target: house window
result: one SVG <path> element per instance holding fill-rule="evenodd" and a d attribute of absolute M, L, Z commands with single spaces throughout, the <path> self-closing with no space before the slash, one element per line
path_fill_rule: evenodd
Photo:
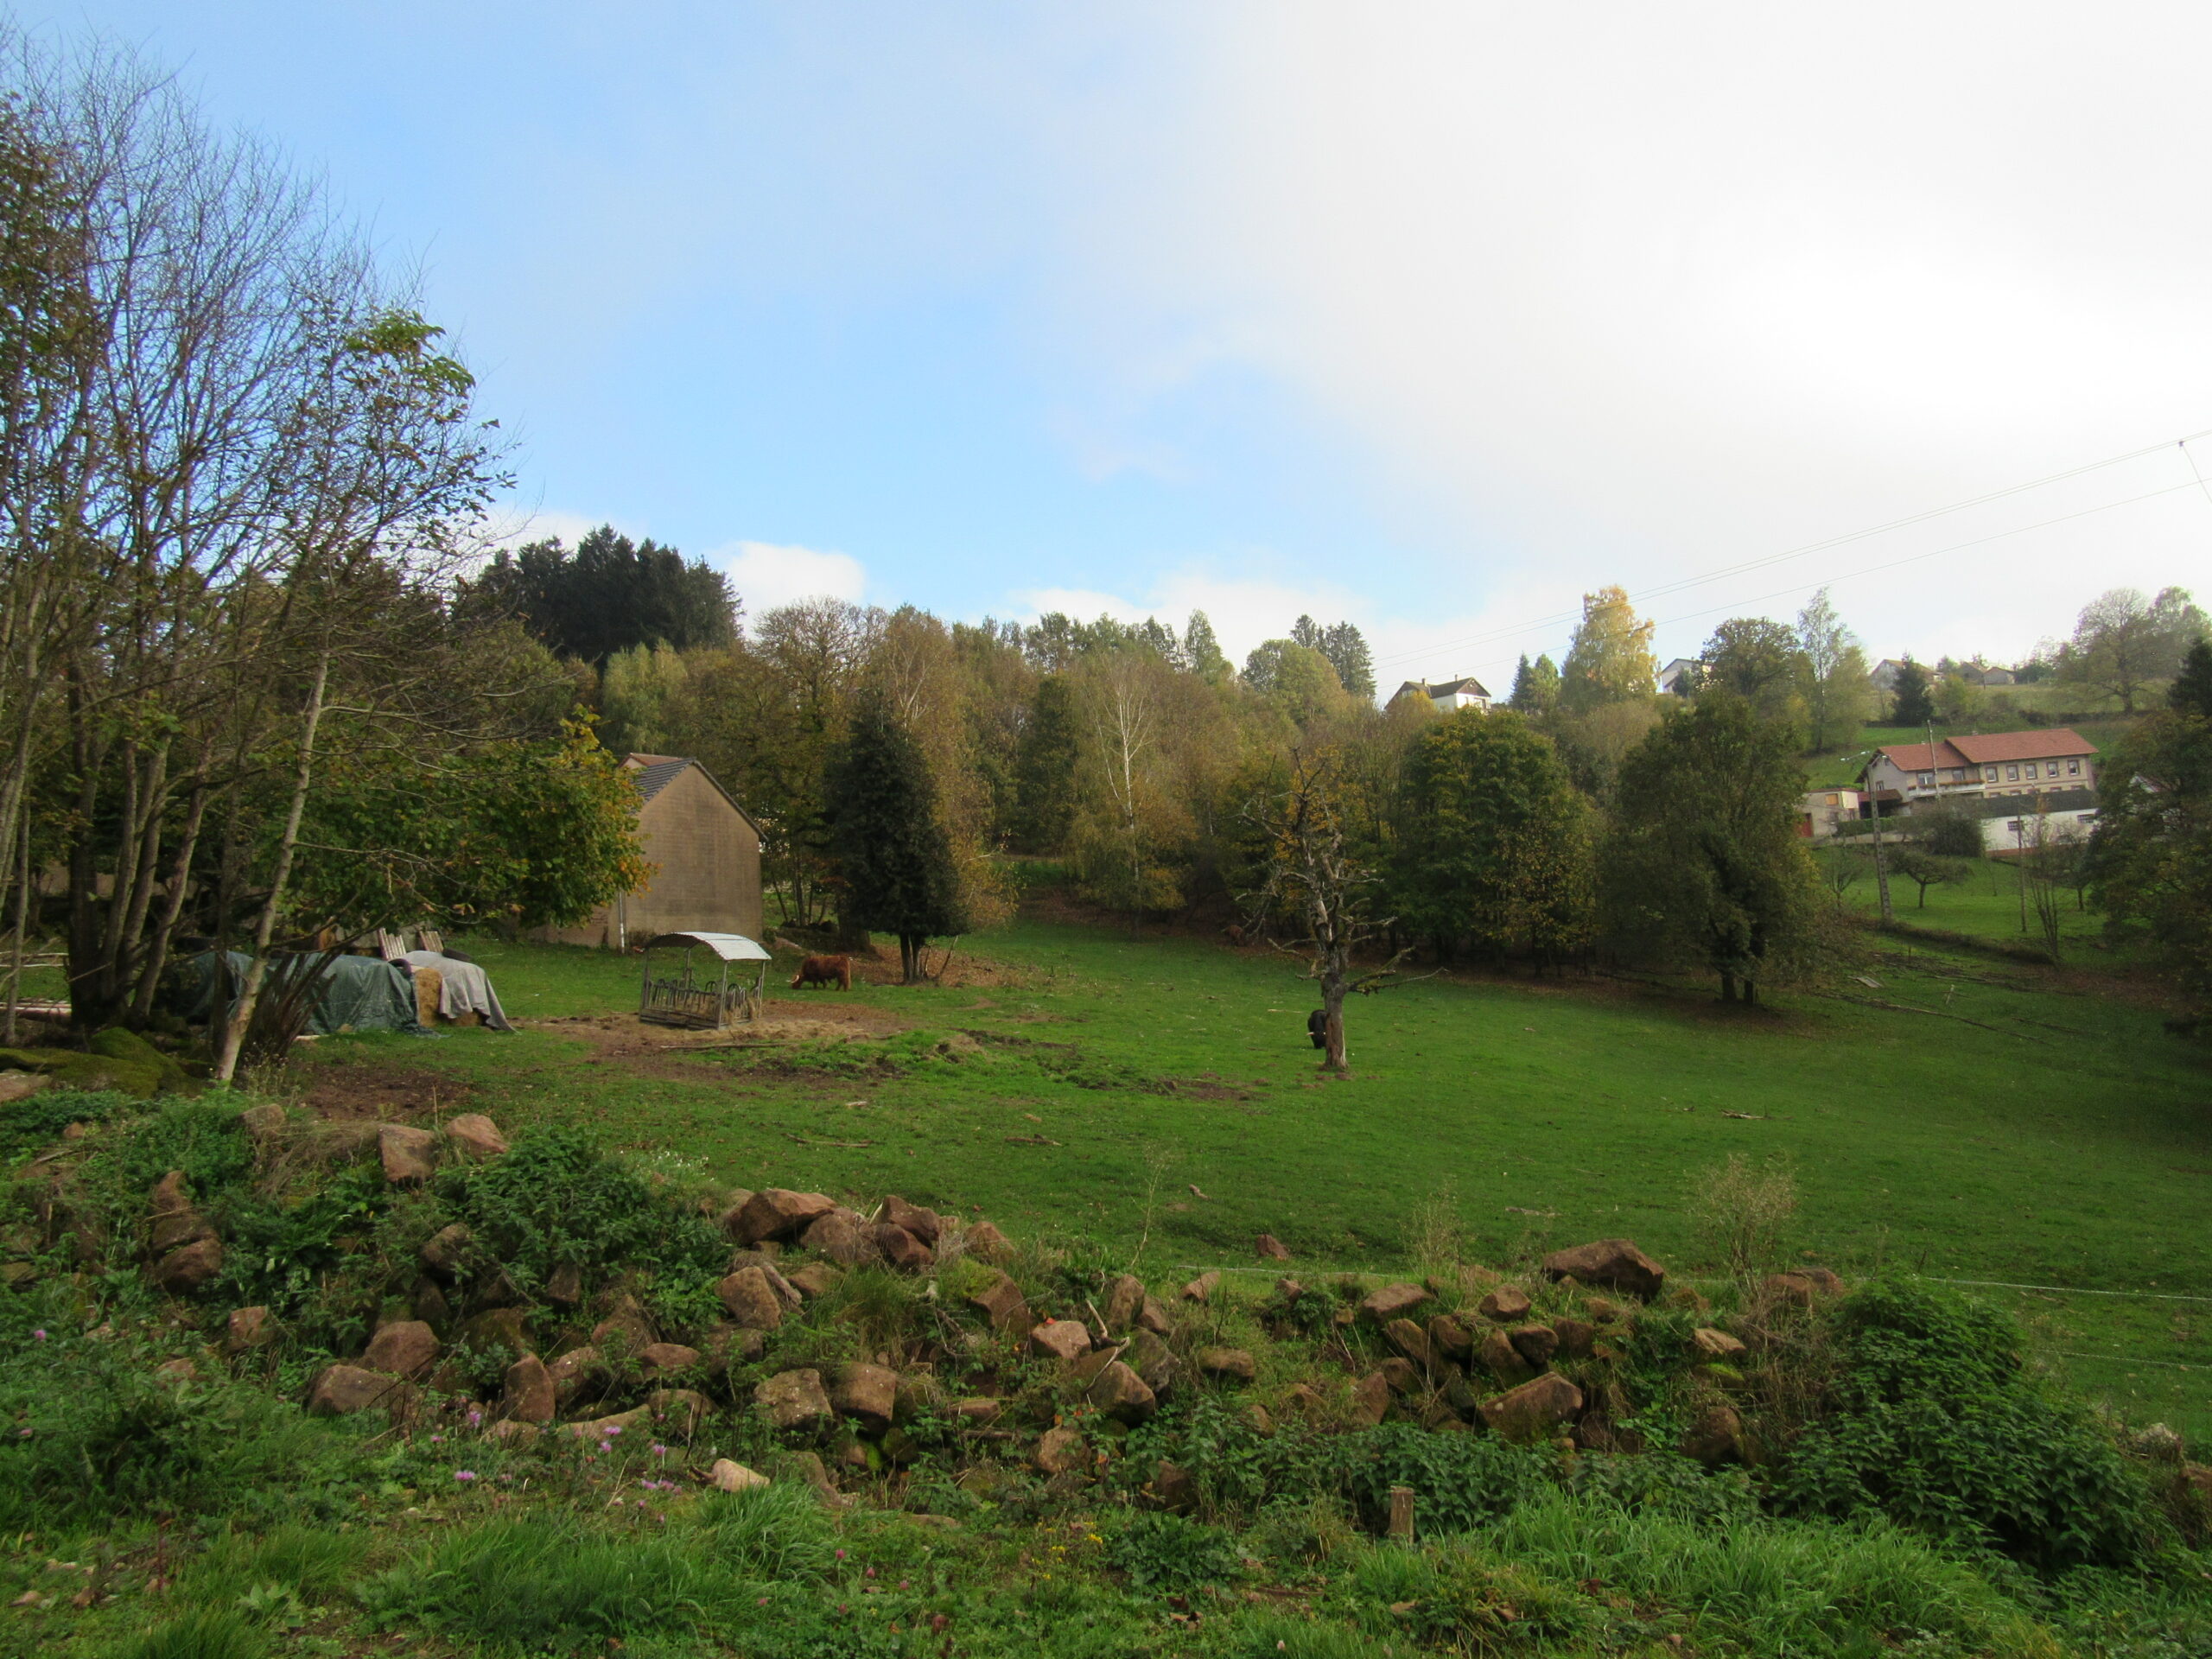
<path fill-rule="evenodd" d="M 2078 775 L 2081 768 L 2081 762 L 2077 760 L 2072 760 L 2067 763 L 2069 775 Z"/>
<path fill-rule="evenodd" d="M 1983 768 L 1983 775 L 1986 782 L 1994 782 L 1998 780 L 1999 773 L 1996 766 L 1987 766 Z"/>
<path fill-rule="evenodd" d="M 2022 830 L 2022 820 L 2015 818 L 2007 822 L 2006 827 L 2008 833 L 2019 834 Z"/>
<path fill-rule="evenodd" d="M 2056 779 L 2060 775 L 2059 765 L 2056 760 L 2047 763 L 2045 774 L 2048 778 Z"/>
<path fill-rule="evenodd" d="M 1830 807 L 1835 807 L 1840 805 L 1840 796 L 1836 793 L 1828 793 L 1826 798 L 1826 804 Z"/>
<path fill-rule="evenodd" d="M 2018 766 L 2015 764 L 2007 766 L 2006 772 L 2008 781 L 2018 781 L 2020 776 Z"/>
<path fill-rule="evenodd" d="M 1918 784 L 1923 787 L 1933 786 L 1935 780 L 1935 776 L 1933 772 L 1922 772 L 1917 775 Z"/>

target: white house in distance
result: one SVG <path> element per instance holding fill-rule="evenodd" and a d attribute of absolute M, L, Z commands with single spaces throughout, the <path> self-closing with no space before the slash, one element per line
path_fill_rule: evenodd
<path fill-rule="evenodd" d="M 1656 678 L 1658 691 L 1668 695 L 1689 696 L 1695 688 L 1698 673 L 1704 666 L 1703 662 L 1694 659 L 1677 658 L 1672 660 L 1659 671 Z"/>
<path fill-rule="evenodd" d="M 1929 743 L 1885 746 L 1878 750 L 1861 773 L 1861 785 L 1877 798 L 1909 803 L 1929 798 L 2027 796 L 2095 788 L 2095 747 L 2068 728 L 1984 735 L 1961 735 Z"/>
<path fill-rule="evenodd" d="M 1404 683 L 1392 699 L 1414 692 L 1427 696 L 1439 712 L 1446 714 L 1466 707 L 1486 712 L 1492 705 L 1491 696 L 1478 681 L 1470 677 L 1438 683 L 1414 680 Z"/>

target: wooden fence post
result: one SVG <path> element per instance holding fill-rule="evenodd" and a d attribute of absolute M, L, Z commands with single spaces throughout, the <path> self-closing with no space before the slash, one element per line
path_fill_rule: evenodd
<path fill-rule="evenodd" d="M 1414 1537 L 1414 1491 L 1411 1487 L 1395 1484 L 1389 1491 L 1389 1536 L 1394 1541 L 1410 1544 Z"/>

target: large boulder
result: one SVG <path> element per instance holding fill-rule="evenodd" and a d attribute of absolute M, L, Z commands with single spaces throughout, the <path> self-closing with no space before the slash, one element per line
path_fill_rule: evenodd
<path fill-rule="evenodd" d="M 780 1327 L 785 1306 L 760 1268 L 749 1266 L 722 1279 L 716 1287 L 717 1295 L 734 1322 L 741 1327 L 772 1332 Z"/>
<path fill-rule="evenodd" d="M 412 1319 L 389 1321 L 378 1327 L 359 1362 L 366 1369 L 416 1379 L 427 1375 L 440 1354 L 440 1343 L 429 1325 Z"/>
<path fill-rule="evenodd" d="M 461 1327 L 461 1338 L 467 1346 L 481 1351 L 503 1351 L 518 1356 L 533 1350 L 527 1332 L 527 1310 L 511 1306 L 487 1309 L 471 1317 Z"/>
<path fill-rule="evenodd" d="M 1166 1392 L 1173 1384 L 1179 1363 L 1164 1339 L 1150 1330 L 1141 1327 L 1133 1335 L 1125 1352 L 1128 1362 L 1147 1386 L 1156 1394 Z"/>
<path fill-rule="evenodd" d="M 1528 1296 L 1518 1288 L 1511 1286 L 1500 1286 L 1485 1294 L 1477 1308 L 1483 1317 L 1498 1324 L 1510 1324 L 1527 1319 L 1534 1306 Z"/>
<path fill-rule="evenodd" d="M 306 1408 L 310 1414 L 322 1416 L 346 1415 L 374 1408 L 393 1412 L 403 1411 L 414 1401 L 413 1386 L 399 1377 L 341 1363 L 327 1367 L 310 1383 Z"/>
<path fill-rule="evenodd" d="M 1012 1259 L 1014 1253 L 1011 1241 L 996 1227 L 986 1220 L 968 1225 L 960 1235 L 966 1253 L 988 1264 L 1001 1265 Z"/>
<path fill-rule="evenodd" d="M 1389 1407 L 1392 1391 L 1389 1376 L 1382 1371 L 1377 1370 L 1368 1374 L 1352 1386 L 1347 1414 L 1353 1426 L 1360 1427 L 1375 1427 L 1382 1422 Z"/>
<path fill-rule="evenodd" d="M 53 1079 L 43 1074 L 24 1071 L 11 1070 L 0 1072 L 0 1103 L 8 1103 L 23 1099 L 53 1085 Z"/>
<path fill-rule="evenodd" d="M 929 1246 L 905 1228 L 887 1222 L 879 1222 L 872 1228 L 871 1237 L 874 1247 L 887 1264 L 898 1271 L 913 1273 L 924 1272 L 934 1263 L 934 1254 Z"/>
<path fill-rule="evenodd" d="M 1001 1272 L 988 1284 L 967 1298 L 969 1304 L 982 1310 L 995 1328 L 1001 1332 L 1025 1330 L 1030 1324 L 1028 1306 L 1021 1292 L 1012 1278 Z"/>
<path fill-rule="evenodd" d="M 184 1244 L 163 1255 L 152 1270 L 151 1278 L 157 1287 L 167 1293 L 180 1295 L 189 1294 L 200 1289 L 220 1274 L 223 1263 L 223 1248 L 219 1240 L 209 1235 Z"/>
<path fill-rule="evenodd" d="M 819 1372 L 810 1367 L 781 1372 L 758 1385 L 754 1392 L 755 1402 L 774 1427 L 784 1432 L 819 1429 L 833 1421 L 833 1410 Z"/>
<path fill-rule="evenodd" d="M 423 1243 L 418 1253 L 424 1266 L 431 1271 L 448 1279 L 457 1276 L 462 1269 L 473 1239 L 472 1232 L 464 1224 L 454 1223 L 441 1229 Z"/>
<path fill-rule="evenodd" d="M 1195 1363 L 1201 1372 L 1216 1379 L 1246 1383 L 1252 1382 L 1255 1375 L 1255 1358 L 1249 1351 L 1225 1347 L 1209 1347 L 1198 1351 L 1195 1357 Z"/>
<path fill-rule="evenodd" d="M 815 1219 L 840 1207 L 826 1195 L 771 1188 L 753 1192 L 739 1211 L 730 1230 L 741 1243 L 752 1244 L 766 1241 L 797 1238 Z"/>
<path fill-rule="evenodd" d="M 695 1368 L 702 1363 L 702 1356 L 698 1349 L 684 1344 L 668 1342 L 658 1342 L 645 1345 L 639 1353 L 641 1371 L 645 1380 L 652 1381 Z"/>
<path fill-rule="evenodd" d="M 1605 1286 L 1649 1300 L 1659 1294 L 1664 1285 L 1665 1270 L 1627 1239 L 1605 1239 L 1553 1253 L 1543 1260 L 1543 1268 L 1554 1281 L 1572 1277 L 1583 1284 Z"/>
<path fill-rule="evenodd" d="M 1708 1407 L 1699 1414 L 1685 1434 L 1680 1446 L 1682 1454 L 1708 1466 L 1746 1459 L 1745 1439 L 1740 1417 L 1734 1408 L 1722 1403 Z"/>
<path fill-rule="evenodd" d="M 891 1426 L 896 1414 L 899 1378 L 897 1373 L 887 1368 L 869 1363 L 852 1363 L 842 1368 L 830 1400 L 840 1414 L 858 1419 L 868 1428 L 879 1433 Z"/>
<path fill-rule="evenodd" d="M 1493 1432 L 1506 1439 L 1523 1441 L 1540 1438 L 1562 1424 L 1573 1421 L 1582 1411 L 1583 1397 L 1580 1389 L 1558 1373 L 1548 1373 L 1480 1403 L 1479 1411 Z"/>
<path fill-rule="evenodd" d="M 877 1254 L 870 1224 L 849 1210 L 841 1208 L 829 1211 L 813 1220 L 800 1236 L 801 1245 L 843 1267 L 855 1267 L 876 1259 Z"/>
<path fill-rule="evenodd" d="M 1092 1459 L 1079 1431 L 1070 1428 L 1054 1428 L 1045 1433 L 1032 1455 L 1032 1461 L 1039 1471 L 1048 1476 L 1069 1475 L 1089 1470 Z"/>
<path fill-rule="evenodd" d="M 378 1148 L 385 1180 L 395 1185 L 420 1185 L 429 1181 L 434 1173 L 437 1140 L 433 1132 L 411 1126 L 386 1124 L 378 1128 Z"/>
<path fill-rule="evenodd" d="M 1129 1365 L 1116 1358 L 1100 1369 L 1085 1391 L 1088 1402 L 1107 1416 L 1133 1427 L 1148 1419 L 1157 1408 L 1155 1393 Z"/>
<path fill-rule="evenodd" d="M 1437 1357 L 1426 1331 L 1411 1319 L 1400 1318 L 1390 1320 L 1384 1327 L 1384 1338 L 1406 1358 L 1425 1370 L 1434 1367 Z"/>
<path fill-rule="evenodd" d="M 270 1308 L 264 1305 L 235 1309 L 228 1317 L 224 1344 L 225 1352 L 232 1357 L 270 1343 L 276 1332 Z"/>
<path fill-rule="evenodd" d="M 934 1249 L 939 1241 L 942 1218 L 935 1211 L 911 1203 L 894 1194 L 885 1198 L 879 1217 L 880 1221 L 900 1228 L 926 1246 Z"/>
<path fill-rule="evenodd" d="M 1403 1316 L 1420 1305 L 1431 1300 L 1430 1293 L 1420 1285 L 1400 1283 L 1385 1287 L 1370 1294 L 1360 1305 L 1363 1313 L 1378 1324 L 1386 1325 L 1391 1320 Z"/>
<path fill-rule="evenodd" d="M 1109 1332 L 1126 1332 L 1135 1324 L 1147 1295 L 1144 1283 L 1135 1275 L 1124 1274 L 1116 1277 L 1109 1284 L 1104 1306 L 1103 1315 Z"/>
<path fill-rule="evenodd" d="M 550 1370 L 533 1353 L 523 1357 L 506 1369 L 503 1380 L 501 1413 L 505 1419 L 542 1425 L 553 1421 L 558 1404 L 558 1390 Z"/>
<path fill-rule="evenodd" d="M 1033 1328 L 1030 1336 L 1031 1345 L 1038 1353 L 1064 1362 L 1071 1362 L 1087 1351 L 1090 1346 L 1090 1332 L 1079 1320 L 1048 1320 Z"/>
<path fill-rule="evenodd" d="M 1511 1328 L 1506 1334 L 1516 1351 L 1531 1370 L 1541 1370 L 1547 1368 L 1558 1350 L 1560 1339 L 1556 1332 L 1550 1325 L 1530 1323 Z"/>
<path fill-rule="evenodd" d="M 483 1160 L 505 1154 L 509 1145 L 492 1118 L 480 1113 L 461 1114 L 448 1121 L 444 1127 L 448 1142 L 462 1158 Z"/>

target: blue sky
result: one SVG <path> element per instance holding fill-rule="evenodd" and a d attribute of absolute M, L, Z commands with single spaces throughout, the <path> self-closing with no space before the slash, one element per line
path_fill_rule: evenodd
<path fill-rule="evenodd" d="M 52 34 L 100 30 L 175 68 L 218 118 L 275 140 L 365 219 L 480 372 L 485 406 L 519 438 L 518 510 L 544 531 L 607 519 L 723 563 L 753 607 L 818 589 L 960 616 L 1206 607 L 1237 652 L 1309 610 L 1367 627 L 1384 676 L 1505 675 L 1518 650 L 1561 649 L 1578 594 L 1607 581 L 1651 589 L 2142 448 L 2154 453 L 2066 483 L 1652 600 L 1663 655 L 1689 652 L 1721 615 L 1791 613 L 1821 578 L 1877 652 L 2023 652 L 2107 585 L 2212 584 L 2212 501 L 2171 440 L 2212 424 L 2212 218 L 2199 175 L 2211 119 L 2193 79 L 2209 25 L 2193 9 L 1867 5 L 1844 17 L 1762 6 L 1301 5 L 721 5 L 84 3 L 16 8 Z"/>

